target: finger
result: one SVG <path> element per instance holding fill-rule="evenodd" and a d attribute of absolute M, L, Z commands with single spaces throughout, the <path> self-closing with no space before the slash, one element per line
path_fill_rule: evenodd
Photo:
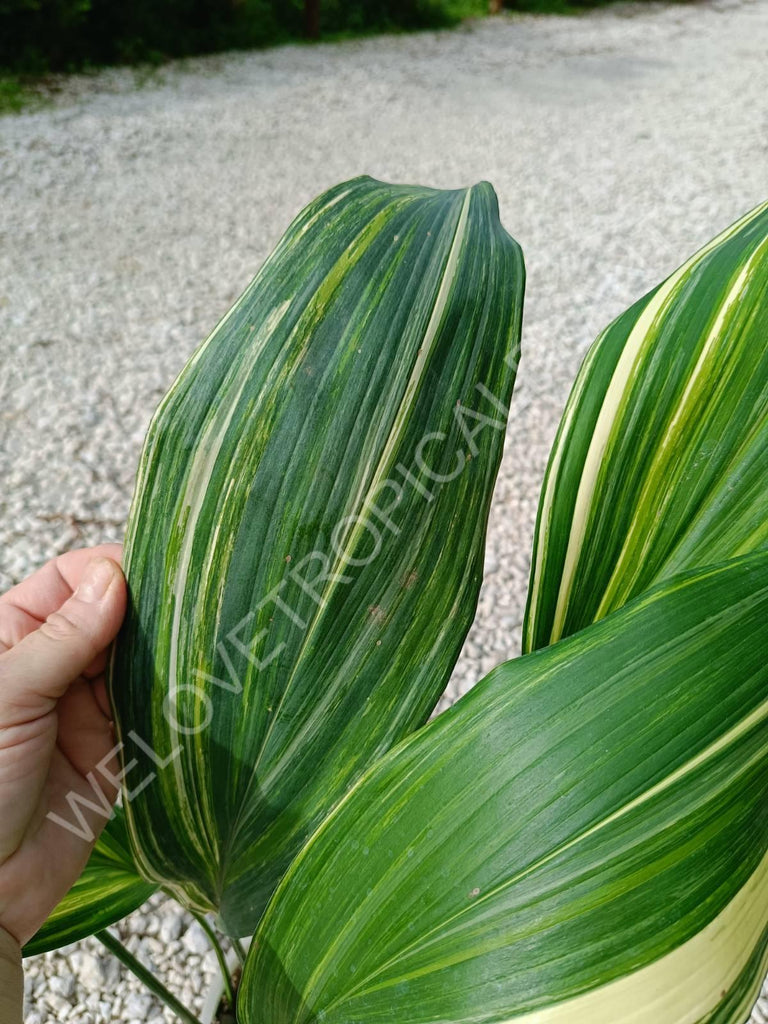
<path fill-rule="evenodd" d="M 81 549 L 67 552 L 50 561 L 36 572 L 0 597 L 0 617 L 6 612 L 6 606 L 16 607 L 40 623 L 59 608 L 72 594 L 79 582 L 88 563 L 96 557 L 108 558 L 120 564 L 122 553 L 121 545 L 105 544 L 91 548 Z"/>
<path fill-rule="evenodd" d="M 113 801 L 116 796 L 116 791 L 109 780 L 114 778 L 119 768 L 115 754 L 115 740 L 111 721 L 103 713 L 91 685 L 79 678 L 70 687 L 57 705 L 58 729 L 57 743 L 60 750 L 80 775 L 84 777 L 90 772 L 96 771 L 105 783 L 103 787 Z"/>
<path fill-rule="evenodd" d="M 6 714 L 14 707 L 23 720 L 24 713 L 32 717 L 48 713 L 70 684 L 87 668 L 112 640 L 117 633 L 125 611 L 126 593 L 125 582 L 119 567 L 114 561 L 99 556 L 90 562 L 75 593 L 37 629 L 0 657 L 0 698 L 6 706 Z"/>
<path fill-rule="evenodd" d="M 0 655 L 18 643 L 27 635 L 40 627 L 41 622 L 20 608 L 12 605 L 2 605 L 0 609 Z M 105 671 L 108 658 L 108 651 L 103 651 L 95 658 L 93 663 L 87 667 L 83 674 L 88 678 L 94 678 Z"/>
<path fill-rule="evenodd" d="M 112 711 L 109 699 L 105 678 L 102 676 L 92 681 L 91 686 L 92 691 L 97 704 L 104 718 L 111 722 L 112 720 Z"/>
<path fill-rule="evenodd" d="M 0 655 L 18 643 L 27 635 L 40 627 L 41 622 L 20 608 L 7 604 L 0 607 Z M 108 650 L 100 653 L 88 667 L 84 670 L 83 675 L 87 678 L 95 678 L 105 671 L 108 659 Z"/>
<path fill-rule="evenodd" d="M 109 659 L 109 649 L 106 649 L 97 655 L 93 662 L 89 664 L 82 674 L 86 679 L 93 680 L 105 673 Z"/>
<path fill-rule="evenodd" d="M 0 654 L 14 646 L 25 636 L 40 626 L 40 621 L 23 609 L 12 604 L 2 604 L 0 608 Z"/>

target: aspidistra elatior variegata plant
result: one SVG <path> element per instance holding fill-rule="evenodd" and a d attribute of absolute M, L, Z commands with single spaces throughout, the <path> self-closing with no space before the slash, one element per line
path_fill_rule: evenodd
<path fill-rule="evenodd" d="M 125 768 L 125 807 L 134 850 L 143 872 L 196 908 L 218 910 L 232 933 L 251 932 L 277 882 L 306 837 L 367 766 L 428 717 L 445 685 L 473 617 L 482 573 L 485 530 L 518 357 L 524 278 L 521 250 L 500 225 L 495 195 L 488 184 L 451 192 L 383 184 L 361 177 L 325 192 L 299 215 L 253 282 L 186 367 L 154 415 L 143 453 L 126 536 L 125 563 L 131 602 L 113 661 L 110 686 Z"/>
<path fill-rule="evenodd" d="M 585 359 L 569 399 L 550 458 L 540 501 L 524 635 L 525 651 L 547 645 L 606 615 L 656 582 L 683 571 L 756 550 L 768 541 L 768 202 L 752 211 L 701 249 L 677 271 L 618 318 L 598 337 Z"/>

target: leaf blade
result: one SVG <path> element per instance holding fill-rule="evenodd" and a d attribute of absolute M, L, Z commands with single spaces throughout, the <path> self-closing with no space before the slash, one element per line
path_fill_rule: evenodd
<path fill-rule="evenodd" d="M 128 621 L 116 650 L 111 689 L 127 763 L 142 756 L 128 730 L 136 732 L 168 767 L 128 805 L 129 825 L 143 870 L 193 906 L 218 909 L 234 932 L 250 932 L 281 874 L 313 825 L 369 762 L 427 717 L 444 686 L 473 616 L 482 570 L 482 550 L 490 497 L 499 462 L 519 340 L 523 278 L 521 252 L 500 225 L 491 186 L 448 193 L 355 179 L 318 198 L 298 218 L 254 282 L 181 375 L 155 416 L 145 448 L 127 537 Z M 176 724 L 163 707 L 171 693 Z"/>
<path fill-rule="evenodd" d="M 768 939 L 768 810 L 764 797 L 768 773 L 768 673 L 763 656 L 768 600 L 768 554 L 760 553 L 694 573 L 682 574 L 565 641 L 498 668 L 447 713 L 402 743 L 370 770 L 315 834 L 286 874 L 259 927 L 241 990 L 243 1020 L 372 1024 L 451 1022 L 606 1022 L 615 1020 L 616 997 L 638 999 L 624 1006 L 636 1024 L 675 1024 L 713 1019 L 734 1022 L 763 979 Z M 698 1017 L 688 974 L 700 968 L 707 1002 Z"/>
<path fill-rule="evenodd" d="M 768 436 L 768 357 L 762 341 L 768 328 L 768 204 L 761 205 L 710 242 L 664 282 L 611 324 L 593 344 L 571 393 L 550 458 L 539 507 L 530 586 L 524 624 L 524 651 L 531 651 L 579 629 L 631 599 L 653 583 L 684 570 L 720 561 L 755 549 L 768 541 L 765 518 Z"/>

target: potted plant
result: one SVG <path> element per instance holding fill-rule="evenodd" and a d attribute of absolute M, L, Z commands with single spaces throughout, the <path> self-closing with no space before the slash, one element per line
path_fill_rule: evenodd
<path fill-rule="evenodd" d="M 190 362 L 161 404 L 148 431 L 126 537 L 125 567 L 132 601 L 110 668 L 124 797 L 78 883 L 26 950 L 35 953 L 95 932 L 134 970 L 108 928 L 160 887 L 198 915 L 220 954 L 224 990 L 238 958 L 244 960 L 236 1014 L 241 1024 L 488 1022 L 744 1021 L 768 966 L 768 716 L 767 693 L 768 531 L 768 203 L 726 230 L 604 330 L 587 355 L 563 416 L 542 488 L 521 657 L 498 667 L 448 711 L 427 724 L 471 624 L 481 579 L 485 529 L 518 360 L 524 277 L 521 250 L 500 225 L 495 195 L 487 184 L 453 192 L 387 185 L 362 177 L 327 191 L 301 213 L 251 285 Z M 236 939 L 229 962 L 206 913 Z"/>

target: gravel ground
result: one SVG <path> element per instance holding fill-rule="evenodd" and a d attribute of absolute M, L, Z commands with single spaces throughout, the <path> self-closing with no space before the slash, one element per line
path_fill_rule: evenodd
<path fill-rule="evenodd" d="M 121 70 L 66 81 L 48 109 L 0 120 L 0 480 L 0 590 L 65 548 L 121 537 L 140 444 L 152 409 L 188 356 L 247 283 L 299 207 L 330 184 L 365 171 L 379 178 L 453 187 L 486 178 L 497 187 L 504 223 L 524 246 L 528 270 L 524 357 L 491 525 L 486 580 L 477 617 L 444 705 L 499 661 L 517 654 L 535 508 L 548 450 L 573 376 L 595 332 L 705 241 L 763 198 L 768 190 L 765 39 L 768 32 L 768 3 L 732 1 L 668 6 L 643 3 L 603 10 L 576 19 L 507 17 L 452 31 L 183 61 L 146 76 Z M 172 1020 L 88 942 L 27 963 L 28 1024 Z M 194 1006 L 214 967 L 201 930 L 170 904 L 159 900 L 120 926 L 129 946 Z"/>

